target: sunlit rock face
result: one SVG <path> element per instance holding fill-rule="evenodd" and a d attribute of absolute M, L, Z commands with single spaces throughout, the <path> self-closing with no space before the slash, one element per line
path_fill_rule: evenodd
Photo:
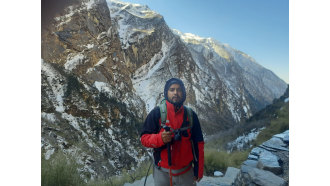
<path fill-rule="evenodd" d="M 52 154 L 59 151 L 75 156 L 78 163 L 82 165 L 81 172 L 86 178 L 105 177 L 121 173 L 121 169 L 131 170 L 146 158 L 146 152 L 138 141 L 140 129 L 146 114 L 144 101 L 135 93 L 130 76 L 130 72 L 125 62 L 117 30 L 112 25 L 109 9 L 105 1 L 76 1 L 55 14 L 51 22 L 42 29 L 42 59 L 41 64 L 42 88 L 42 105 L 41 109 L 42 125 L 42 152 L 46 159 L 51 158 Z"/>

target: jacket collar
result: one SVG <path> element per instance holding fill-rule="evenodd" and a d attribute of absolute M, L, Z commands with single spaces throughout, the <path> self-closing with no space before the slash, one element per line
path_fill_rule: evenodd
<path fill-rule="evenodd" d="M 183 108 L 183 105 L 181 105 L 179 109 L 178 108 L 177 112 L 175 112 L 175 108 L 174 104 L 173 104 L 166 100 L 167 110 L 175 113 L 179 113 Z"/>

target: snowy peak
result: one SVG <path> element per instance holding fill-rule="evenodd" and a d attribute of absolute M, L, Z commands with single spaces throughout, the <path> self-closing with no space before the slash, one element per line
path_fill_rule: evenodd
<path fill-rule="evenodd" d="M 180 38 L 185 42 L 188 43 L 197 44 L 206 43 L 208 39 L 211 39 L 209 38 L 203 38 L 194 34 L 190 33 L 183 33 L 180 31 L 176 29 L 172 29 L 172 32 L 177 35 L 181 37 Z"/>
<path fill-rule="evenodd" d="M 138 17 L 142 19 L 147 19 L 156 18 L 154 17 L 162 18 L 162 16 L 154 11 L 153 11 L 146 5 L 135 4 L 129 3 L 124 2 L 116 0 L 107 0 L 108 5 L 110 8 L 112 15 L 112 16 L 116 16 L 119 12 L 120 13 L 126 12 L 136 17 Z"/>
<path fill-rule="evenodd" d="M 206 38 L 201 37 L 197 35 L 190 33 L 183 33 L 176 29 L 172 29 L 172 32 L 180 37 L 182 41 L 184 41 L 187 45 L 191 46 L 196 50 L 199 52 L 204 52 L 201 50 L 208 50 L 208 52 L 211 52 L 216 55 L 227 60 L 227 62 L 231 62 L 235 55 L 240 55 L 248 59 L 253 62 L 255 62 L 255 60 L 247 54 L 233 48 L 228 44 L 223 44 L 220 42 L 210 37 Z"/>
<path fill-rule="evenodd" d="M 146 36 L 150 35 L 154 32 L 155 28 L 154 23 L 156 22 L 163 21 L 163 17 L 159 14 L 149 9 L 149 7 L 145 5 L 141 5 L 137 4 L 127 3 L 116 0 L 106 0 L 110 11 L 111 17 L 118 30 L 120 40 L 122 44 L 122 49 L 126 49 L 133 43 L 137 40 L 143 39 Z"/>

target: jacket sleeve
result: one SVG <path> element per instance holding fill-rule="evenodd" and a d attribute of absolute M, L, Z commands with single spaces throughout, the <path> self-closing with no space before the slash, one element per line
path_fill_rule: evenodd
<path fill-rule="evenodd" d="M 144 123 L 144 125 L 142 131 L 140 140 L 141 140 L 142 145 L 149 148 L 158 148 L 164 145 L 164 143 L 162 140 L 161 136 L 161 132 L 159 132 L 160 128 L 159 123 L 160 114 L 160 110 L 159 107 L 156 107 L 149 113 Z"/>
<path fill-rule="evenodd" d="M 193 119 L 194 121 L 192 131 L 192 139 L 195 151 L 195 156 L 196 154 L 197 161 L 194 161 L 194 176 L 200 178 L 204 177 L 203 176 L 204 166 L 204 141 L 202 132 L 198 117 L 197 116 L 195 112 L 193 112 Z"/>

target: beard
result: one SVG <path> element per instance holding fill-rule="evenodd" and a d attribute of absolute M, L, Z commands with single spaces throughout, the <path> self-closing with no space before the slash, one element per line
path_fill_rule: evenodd
<path fill-rule="evenodd" d="M 182 98 L 178 96 L 174 96 L 176 97 L 172 97 L 171 102 L 176 103 L 178 103 L 182 101 Z"/>
<path fill-rule="evenodd" d="M 182 98 L 177 96 L 178 97 L 174 97 L 176 99 L 173 99 L 173 97 L 171 99 L 167 100 L 176 107 L 178 107 L 182 105 Z"/>

